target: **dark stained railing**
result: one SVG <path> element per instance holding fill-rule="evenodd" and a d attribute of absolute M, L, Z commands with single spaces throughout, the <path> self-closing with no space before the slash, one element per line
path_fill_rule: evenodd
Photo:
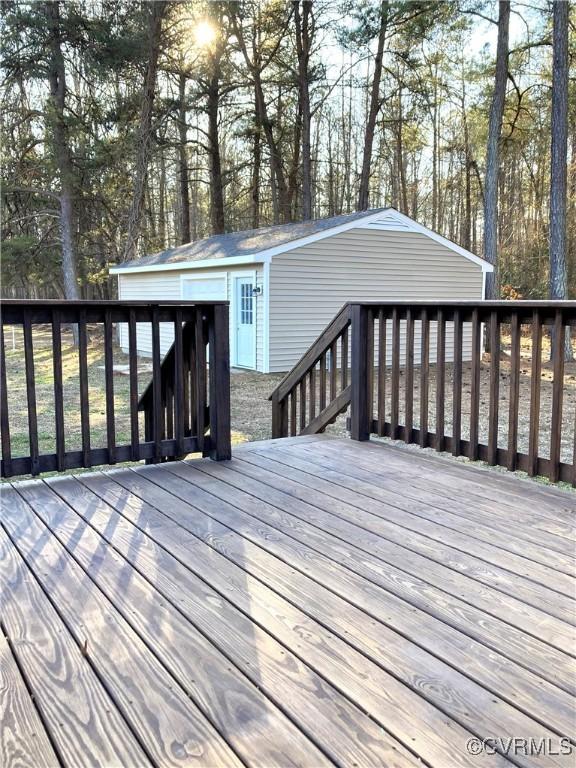
<path fill-rule="evenodd" d="M 576 485 L 576 394 L 573 383 L 565 379 L 564 339 L 576 322 L 576 302 L 464 302 L 418 302 L 357 303 L 347 304 L 272 394 L 273 437 L 320 432 L 334 419 L 349 408 L 351 413 L 347 423 L 352 439 L 367 440 L 371 434 L 396 439 L 515 470 L 548 477 L 551 482 L 565 481 Z M 552 344 L 553 358 L 547 362 L 548 339 L 560 339 L 562 343 Z M 328 388 L 325 360 L 328 353 L 331 361 Z M 491 354 L 481 356 L 485 339 Z M 500 354 L 504 335 L 509 348 Z"/>
<path fill-rule="evenodd" d="M 6 477 L 141 460 L 157 462 L 199 451 L 217 460 L 230 458 L 230 418 L 228 305 L 225 301 L 208 303 L 116 301 L 103 302 L 33 301 L 4 300 L 1 309 L 0 336 L 0 384 L 1 476 Z M 39 446 L 38 409 L 35 363 L 34 329 L 39 326 L 50 328 L 53 381 L 55 452 L 41 453 Z M 6 331 L 11 325 L 22 329 L 26 396 L 27 436 L 27 455 L 14 455 L 11 433 L 14 427 L 10 409 L 14 406 L 8 384 L 5 341 Z M 88 351 L 88 326 L 92 330 L 100 328 L 103 336 L 106 433 L 104 447 L 92 447 Z M 70 407 L 64 396 L 62 364 L 62 329 L 71 325 L 77 339 L 78 386 L 81 429 L 81 448 L 72 450 L 67 448 L 67 419 Z M 127 333 L 129 389 L 128 414 L 117 412 L 114 376 L 114 327 L 123 323 Z M 139 398 L 138 335 L 143 329 L 148 329 L 151 340 L 152 380 Z M 175 341 L 162 361 L 160 330 L 167 323 Z M 118 417 L 129 418 L 129 441 L 118 444 Z M 139 420 L 139 410 L 144 413 L 144 437 Z"/>

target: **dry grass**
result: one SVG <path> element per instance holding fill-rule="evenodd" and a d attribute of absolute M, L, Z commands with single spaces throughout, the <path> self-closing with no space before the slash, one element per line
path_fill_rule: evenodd
<path fill-rule="evenodd" d="M 234 443 L 266 439 L 271 436 L 271 407 L 268 396 L 282 377 L 282 373 L 266 375 L 245 371 L 231 371 L 232 430 Z M 28 430 L 25 374 L 22 333 L 17 330 L 13 338 L 9 331 L 6 339 L 7 353 L 7 371 L 13 456 L 28 455 Z M 36 390 L 38 409 L 39 446 L 42 453 L 55 452 L 54 423 L 54 404 L 51 333 L 47 327 L 34 328 Z M 95 327 L 91 331 L 88 351 L 91 440 L 93 447 L 106 446 L 106 421 L 103 347 L 101 334 Z M 77 349 L 73 346 L 71 333 L 65 329 L 63 333 L 62 355 L 65 405 L 66 450 L 78 450 L 81 446 L 80 406 Z M 576 406 L 576 363 L 569 363 L 565 369 L 562 450 L 562 461 L 572 462 Z M 523 337 L 520 393 L 519 450 L 527 453 L 528 443 L 531 351 L 529 338 Z M 552 391 L 552 377 L 546 338 L 543 353 L 540 421 L 541 425 L 540 452 L 543 457 L 549 456 Z M 129 376 L 117 374 L 114 378 L 117 445 L 130 443 L 129 400 Z M 510 368 L 507 346 L 510 341 L 504 337 L 500 377 L 499 446 L 507 447 L 508 403 Z M 485 357 L 481 366 L 480 441 L 487 442 L 489 358 Z M 470 397 L 470 365 L 465 363 L 462 402 L 462 438 L 468 437 Z M 451 435 L 452 397 L 452 370 L 449 364 L 446 370 L 445 433 Z M 435 394 L 435 365 L 430 368 L 429 416 L 429 429 L 434 432 Z M 414 427 L 419 427 L 420 392 L 419 371 L 416 367 L 414 382 Z M 139 359 L 141 392 L 150 380 L 150 360 Z M 338 436 L 346 433 L 345 419 L 342 415 L 327 431 Z M 114 365 L 127 365 L 127 358 L 117 346 L 114 351 Z M 405 376 L 401 370 L 400 417 L 402 423 L 405 398 L 404 388 Z M 390 415 L 388 397 L 387 420 Z"/>

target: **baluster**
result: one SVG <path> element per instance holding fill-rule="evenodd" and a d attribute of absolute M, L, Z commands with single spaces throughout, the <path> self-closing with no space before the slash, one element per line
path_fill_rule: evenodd
<path fill-rule="evenodd" d="M 309 417 L 310 423 L 315 418 L 316 414 L 316 374 L 315 363 L 309 373 Z"/>
<path fill-rule="evenodd" d="M 348 326 L 342 331 L 341 344 L 341 386 L 343 391 L 348 385 L 348 371 L 349 349 L 349 332 Z"/>
<path fill-rule="evenodd" d="M 36 401 L 35 374 L 32 329 L 30 312 L 24 309 L 23 327 L 26 377 L 27 390 L 28 426 L 29 438 L 30 458 L 31 474 L 34 476 L 39 474 L 39 458 L 38 435 Z"/>
<path fill-rule="evenodd" d="M 297 434 L 296 425 L 296 409 L 297 405 L 296 401 L 297 391 L 295 386 L 290 393 L 290 436 L 294 436 Z"/>
<path fill-rule="evenodd" d="M 394 439 L 397 438 L 399 415 L 399 380 L 400 358 L 400 323 L 398 310 L 395 306 L 392 313 L 392 361 L 391 384 L 391 432 L 390 436 Z"/>
<path fill-rule="evenodd" d="M 462 360 L 463 328 L 462 315 L 459 309 L 454 312 L 454 351 L 453 374 L 453 424 L 452 453 L 455 457 L 461 454 L 461 425 L 462 403 L 462 385 L 463 371 Z"/>
<path fill-rule="evenodd" d="M 195 314 L 195 365 L 193 371 L 195 379 L 196 413 L 196 421 L 198 445 L 199 451 L 205 452 L 206 411 L 207 395 L 206 370 L 206 346 L 204 328 L 203 312 L 202 308 L 198 307 Z"/>
<path fill-rule="evenodd" d="M 319 407 L 321 413 L 326 407 L 326 353 L 323 353 L 320 358 L 320 400 Z"/>
<path fill-rule="evenodd" d="M 172 439 L 175 437 L 174 430 L 174 389 L 171 380 L 167 380 L 163 383 L 165 394 L 165 432 L 164 437 L 168 439 Z M 167 371 L 165 375 L 169 375 Z"/>
<path fill-rule="evenodd" d="M 335 340 L 330 346 L 330 402 L 336 398 L 337 380 L 337 346 Z"/>
<path fill-rule="evenodd" d="M 104 346 L 105 368 L 105 390 L 106 412 L 106 426 L 108 458 L 108 464 L 116 464 L 115 445 L 115 424 L 113 368 L 113 331 L 110 310 L 106 309 L 104 313 Z"/>
<path fill-rule="evenodd" d="M 542 324 L 539 310 L 535 309 L 532 316 L 531 377 L 529 440 L 528 463 L 528 475 L 533 476 L 538 475 L 539 445 L 541 374 L 542 340 Z"/>
<path fill-rule="evenodd" d="M 413 425 L 414 369 L 414 323 L 412 311 L 409 307 L 406 312 L 406 364 L 405 387 L 405 423 L 404 440 L 408 443 L 412 442 Z"/>
<path fill-rule="evenodd" d="M 65 437 L 64 414 L 62 360 L 61 324 L 60 319 L 60 312 L 55 307 L 52 311 L 52 347 L 53 369 L 53 380 L 55 411 L 56 464 L 59 472 L 65 470 Z"/>
<path fill-rule="evenodd" d="M 188 335 L 183 336 L 183 370 L 183 428 L 184 436 L 188 437 L 193 434 L 191 420 L 191 368 L 192 342 Z M 184 342 L 184 337 L 187 340 Z"/>
<path fill-rule="evenodd" d="M 445 434 L 445 373 L 446 375 L 445 360 L 446 324 L 443 310 L 439 309 L 437 313 L 437 334 L 436 357 L 436 414 L 435 418 L 436 424 L 435 431 L 436 435 L 435 444 L 436 451 L 440 452 L 444 450 Z"/>
<path fill-rule="evenodd" d="M 184 378 L 183 355 L 183 318 L 181 309 L 176 309 L 174 321 L 174 420 L 175 424 L 174 435 L 176 442 L 176 455 L 181 457 L 184 453 L 184 426 L 185 422 L 184 405 Z"/>
<path fill-rule="evenodd" d="M 553 373 L 551 430 L 549 478 L 551 482 L 557 482 L 559 478 L 561 449 L 562 422 L 564 377 L 564 354 L 565 334 L 562 315 L 557 309 L 553 329 Z"/>
<path fill-rule="evenodd" d="M 154 463 L 159 462 L 162 457 L 162 436 L 164 432 L 164 415 L 163 411 L 164 407 L 162 392 L 161 358 L 160 343 L 160 334 L 158 314 L 158 310 L 155 306 L 152 310 L 152 357 L 153 377 L 152 398 L 153 402 L 152 409 L 152 436 L 154 440 Z"/>
<path fill-rule="evenodd" d="M 300 411 L 299 415 L 300 431 L 302 433 L 306 426 L 306 375 L 301 380 L 299 385 L 300 393 Z"/>
<path fill-rule="evenodd" d="M 82 451 L 82 465 L 85 467 L 92 467 L 90 423 L 89 389 L 88 368 L 88 345 L 87 330 L 86 309 L 79 309 L 78 332 L 79 381 L 80 403 L 81 433 Z"/>
<path fill-rule="evenodd" d="M 427 309 L 423 309 L 421 313 L 421 348 L 420 371 L 420 439 L 419 443 L 421 447 L 426 447 L 428 438 L 429 388 L 429 367 L 430 335 L 429 333 L 430 323 Z"/>
<path fill-rule="evenodd" d="M 481 337 L 480 339 L 481 328 L 479 320 L 479 313 L 476 307 L 472 313 L 472 348 L 470 410 L 469 447 L 469 458 L 472 460 L 478 460 L 479 422 L 480 384 L 481 348 Z"/>
<path fill-rule="evenodd" d="M 378 404 L 377 408 L 378 426 L 378 436 L 384 436 L 385 432 L 385 420 L 386 414 L 385 410 L 386 406 L 386 344 L 386 317 L 383 309 L 379 310 L 379 329 L 378 352 Z"/>
<path fill-rule="evenodd" d="M 9 415 L 7 389 L 6 361 L 4 331 L 4 323 L 0 317 L 0 424 L 3 467 L 2 476 L 7 477 L 12 476 L 12 464 Z"/>
<path fill-rule="evenodd" d="M 138 359 L 136 318 L 134 309 L 129 309 L 128 334 L 128 340 L 130 391 L 129 395 L 130 405 L 131 447 L 131 457 L 134 462 L 140 460 L 140 442 L 138 412 Z"/>
<path fill-rule="evenodd" d="M 516 470 L 517 462 L 518 428 L 519 402 L 520 372 L 520 335 L 519 318 L 517 312 L 513 312 L 511 319 L 511 361 L 510 384 L 508 432 L 507 470 L 512 471 Z"/>
<path fill-rule="evenodd" d="M 497 465 L 498 435 L 499 413 L 499 379 L 500 357 L 500 322 L 496 311 L 492 311 L 490 317 L 490 356 L 489 405 L 488 442 L 487 461 L 489 465 Z"/>
<path fill-rule="evenodd" d="M 373 415 L 374 407 L 374 313 L 372 309 L 367 309 L 367 338 L 366 342 L 367 352 L 367 360 L 366 364 L 367 370 L 367 408 L 369 416 L 369 431 L 372 432 Z"/>

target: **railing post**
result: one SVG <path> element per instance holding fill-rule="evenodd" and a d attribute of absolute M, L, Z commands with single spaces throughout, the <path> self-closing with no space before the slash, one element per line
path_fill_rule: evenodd
<path fill-rule="evenodd" d="M 280 400 L 277 393 L 274 393 L 272 400 L 272 439 L 287 437 L 288 435 L 288 420 L 287 397 Z"/>
<path fill-rule="evenodd" d="M 366 307 L 360 304 L 351 304 L 350 308 L 351 330 L 351 424 L 350 432 L 352 439 L 362 441 L 368 440 L 371 432 L 371 421 L 372 415 L 369 411 L 369 382 L 368 377 L 374 373 L 368 370 L 369 351 L 368 346 L 368 312 Z"/>
<path fill-rule="evenodd" d="M 217 461 L 231 459 L 230 400 L 230 378 L 228 305 L 214 305 L 211 321 L 209 325 L 209 348 L 210 428 L 210 458 Z"/>

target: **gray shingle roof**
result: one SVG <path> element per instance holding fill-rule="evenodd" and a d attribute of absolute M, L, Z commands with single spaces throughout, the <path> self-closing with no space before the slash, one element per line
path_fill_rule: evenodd
<path fill-rule="evenodd" d="M 258 229 L 213 236 L 118 265 L 119 268 L 125 268 L 149 266 L 209 259 L 221 259 L 234 256 L 251 255 L 300 239 L 385 210 L 385 208 L 379 208 L 317 220 L 264 227 Z"/>

